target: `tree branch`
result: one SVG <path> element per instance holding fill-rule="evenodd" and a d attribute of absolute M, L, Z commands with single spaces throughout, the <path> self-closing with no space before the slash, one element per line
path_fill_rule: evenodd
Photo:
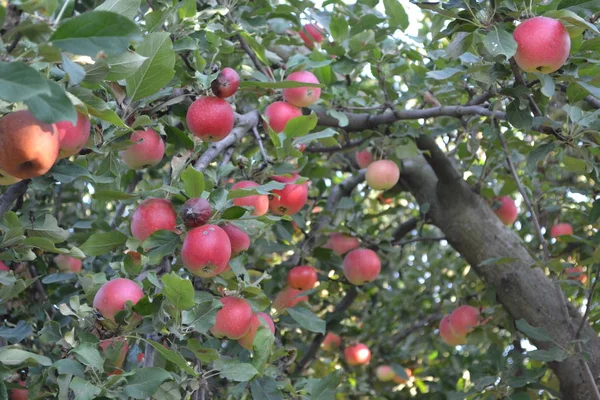
<path fill-rule="evenodd" d="M 9 211 L 14 201 L 21 196 L 24 195 L 31 181 L 32 180 L 26 179 L 9 186 L 7 190 L 0 196 L 0 219 L 8 211 Z"/>
<path fill-rule="evenodd" d="M 600 278 L 600 266 L 598 266 L 594 281 L 591 288 L 588 296 L 587 301 L 586 309 L 575 335 L 575 340 L 579 339 L 581 332 L 587 320 L 590 311 L 592 307 L 592 303 L 597 284 Z"/>
<path fill-rule="evenodd" d="M 126 205 L 122 200 L 116 208 L 114 213 L 113 218 L 110 223 L 111 229 L 115 229 L 120 222 L 121 217 L 125 210 Z M 132 180 L 128 185 L 125 192 L 130 194 L 134 191 L 137 184 L 141 181 L 143 176 L 141 172 L 137 172 Z"/>
<path fill-rule="evenodd" d="M 417 227 L 419 220 L 418 218 L 411 218 L 403 223 L 397 228 L 396 229 L 393 234 L 393 242 L 397 242 L 399 241 L 405 236 Z"/>
<path fill-rule="evenodd" d="M 341 146 L 321 147 L 315 147 L 311 146 L 306 148 L 305 151 L 311 153 L 333 153 L 350 149 L 360 146 L 363 143 L 371 138 L 371 136 L 370 136 L 354 141 L 350 141 Z"/>
<path fill-rule="evenodd" d="M 428 135 L 421 135 L 417 138 L 416 143 L 419 149 L 425 152 L 424 156 L 426 160 L 430 165 L 441 183 L 450 184 L 460 180 L 462 180 L 462 175 L 455 169 L 450 160 L 443 152 L 435 142 L 434 138 Z"/>

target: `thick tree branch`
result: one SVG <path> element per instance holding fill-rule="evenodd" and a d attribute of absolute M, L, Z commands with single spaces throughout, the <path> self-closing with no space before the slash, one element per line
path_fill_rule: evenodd
<path fill-rule="evenodd" d="M 12 185 L 0 196 L 0 219 L 8 211 L 9 211 L 14 201 L 25 193 L 31 180 L 27 179 L 28 180 L 23 180 Z"/>
<path fill-rule="evenodd" d="M 441 183 L 450 184 L 462 179 L 462 175 L 455 169 L 450 160 L 437 145 L 434 138 L 428 135 L 420 135 L 417 139 L 416 143 L 419 149 L 425 152 L 424 156 L 435 172 Z"/>
<path fill-rule="evenodd" d="M 413 230 L 418 226 L 419 219 L 417 218 L 411 218 L 400 225 L 394 232 L 392 236 L 393 236 L 393 242 L 398 242 L 405 236 Z"/>

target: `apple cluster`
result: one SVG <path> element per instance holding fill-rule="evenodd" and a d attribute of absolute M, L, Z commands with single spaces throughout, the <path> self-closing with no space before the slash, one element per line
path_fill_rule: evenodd
<path fill-rule="evenodd" d="M 366 168 L 366 176 L 365 176 L 367 183 L 372 189 L 379 190 L 386 190 L 390 189 L 396 185 L 400 178 L 400 170 L 397 164 L 393 161 L 384 159 L 375 161 L 372 154 L 367 150 L 363 150 L 356 153 L 355 157 L 357 165 L 362 169 Z"/>
<path fill-rule="evenodd" d="M 364 343 L 352 343 L 344 348 L 344 358 L 349 366 L 368 365 L 371 358 L 371 351 Z M 342 340 L 340 336 L 332 332 L 327 332 L 322 342 L 321 347 L 326 351 L 332 351 L 341 347 L 342 345 Z"/>
<path fill-rule="evenodd" d="M 391 366 L 387 365 L 379 365 L 375 370 L 375 374 L 378 379 L 383 382 L 388 382 L 393 380 L 395 382 L 399 384 L 407 383 L 407 380 L 397 375 Z M 412 376 L 412 371 L 408 368 L 404 368 L 405 375 L 410 379 Z"/>
<path fill-rule="evenodd" d="M 481 322 L 481 316 L 479 310 L 476 308 L 468 305 L 464 305 L 455 309 L 451 314 L 444 317 L 439 324 L 440 335 L 443 341 L 452 346 L 466 344 L 468 333 L 472 332 Z"/>

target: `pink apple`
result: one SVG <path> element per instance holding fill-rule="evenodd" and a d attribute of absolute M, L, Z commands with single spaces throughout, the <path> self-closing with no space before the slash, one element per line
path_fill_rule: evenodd
<path fill-rule="evenodd" d="M 379 258 L 375 252 L 369 249 L 356 249 L 351 251 L 344 257 L 343 266 L 344 274 L 350 283 L 357 285 L 361 285 L 374 280 L 378 277 L 381 270 L 381 263 Z"/>
<path fill-rule="evenodd" d="M 318 276 L 316 270 L 311 266 L 306 265 L 304 266 L 298 266 L 294 267 L 288 272 L 287 281 L 289 286 L 295 289 L 306 291 L 312 289 L 315 285 L 318 280 Z"/>
<path fill-rule="evenodd" d="M 341 340 L 340 336 L 332 332 L 328 332 L 325 336 L 321 346 L 322 346 L 324 350 L 329 351 L 339 348 L 341 345 Z"/>
<path fill-rule="evenodd" d="M 130 140 L 135 143 L 120 152 L 121 157 L 123 161 L 129 168 L 136 170 L 157 165 L 163 158 L 165 151 L 165 145 L 161 137 L 157 132 L 150 128 L 145 129 L 147 130 L 139 130 L 132 133 Z"/>
<path fill-rule="evenodd" d="M 550 236 L 554 238 L 565 235 L 572 235 L 574 232 L 572 226 L 568 223 L 559 223 L 551 227 L 550 232 Z"/>
<path fill-rule="evenodd" d="M 237 72 L 231 68 L 224 68 L 219 74 L 217 78 L 211 83 L 211 88 L 216 97 L 222 98 L 226 98 L 230 97 L 236 93 L 239 87 L 240 83 L 240 78 Z"/>
<path fill-rule="evenodd" d="M 114 321 L 114 316 L 120 311 L 125 309 L 126 302 L 130 301 L 135 305 L 144 295 L 142 289 L 132 280 L 121 278 L 116 278 L 106 283 L 99 289 L 94 298 L 93 303 L 93 307 L 101 313 L 103 317 Z"/>
<path fill-rule="evenodd" d="M 230 104 L 226 101 L 220 98 L 212 96 L 203 96 L 194 101 L 190 107 L 186 115 L 186 120 L 188 127 L 192 134 L 204 141 L 217 142 L 227 137 L 233 128 L 235 120 L 234 112 Z"/>
<path fill-rule="evenodd" d="M 317 26 L 313 24 L 305 24 L 302 29 L 298 32 L 306 47 L 310 49 L 314 48 L 315 43 L 319 44 L 323 42 L 325 33 L 322 29 Z"/>
<path fill-rule="evenodd" d="M 361 169 L 366 168 L 373 162 L 373 156 L 369 150 L 364 150 L 356 153 L 356 156 L 355 156 L 357 164 Z"/>
<path fill-rule="evenodd" d="M 474 307 L 468 305 L 464 305 L 455 309 L 452 313 L 450 318 L 450 322 L 453 330 L 456 334 L 461 335 L 465 335 L 471 332 L 474 328 L 478 326 L 480 322 L 480 313 L 478 309 Z"/>
<path fill-rule="evenodd" d="M 176 221 L 177 215 L 170 201 L 166 199 L 161 199 L 156 198 L 152 199 L 148 199 L 141 203 L 134 212 L 131 219 L 131 231 L 134 238 L 143 241 L 155 232 L 159 230 L 175 230 L 176 226 Z"/>
<path fill-rule="evenodd" d="M 10 175 L 1 169 L 0 170 L 0 186 L 6 186 L 11 185 L 20 181 L 22 180 L 19 178 L 14 177 Z"/>
<path fill-rule="evenodd" d="M 218 337 L 226 337 L 230 339 L 240 339 L 246 335 L 249 331 L 253 315 L 252 309 L 245 299 L 230 296 L 219 299 L 223 306 L 217 313 L 215 319 L 215 323 L 210 330 L 212 334 Z"/>
<path fill-rule="evenodd" d="M 276 297 L 273 302 L 273 308 L 274 308 L 280 311 L 285 309 L 294 307 L 298 303 L 308 300 L 308 296 L 301 296 L 303 291 L 286 286 L 280 291 Z"/>
<path fill-rule="evenodd" d="M 233 204 L 237 206 L 248 207 L 253 207 L 254 209 L 252 215 L 256 216 L 260 216 L 265 214 L 268 210 L 269 206 L 269 200 L 268 195 L 252 195 L 233 199 Z M 240 181 L 232 186 L 232 190 L 250 188 L 261 186 L 257 183 L 252 181 Z"/>
<path fill-rule="evenodd" d="M 366 178 L 367 183 L 372 189 L 379 190 L 386 190 L 394 187 L 399 180 L 400 176 L 400 171 L 397 164 L 390 160 L 380 160 L 372 163 L 367 167 Z"/>
<path fill-rule="evenodd" d="M 181 257 L 185 268 L 195 275 L 206 278 L 215 276 L 224 271 L 231 258 L 231 243 L 228 235 L 221 227 L 211 224 L 207 224 L 190 230 L 184 240 L 181 252 Z"/>
<path fill-rule="evenodd" d="M 265 124 L 275 131 L 277 133 L 283 132 L 287 124 L 291 119 L 302 116 L 302 110 L 286 102 L 278 101 L 269 105 L 265 110 L 264 115 L 266 118 Z"/>
<path fill-rule="evenodd" d="M 575 280 L 579 281 L 583 284 L 587 283 L 588 277 L 584 268 L 580 266 L 578 267 L 573 267 L 567 268 L 565 269 L 565 273 L 567 277 L 567 279 L 571 280 Z"/>
<path fill-rule="evenodd" d="M 359 247 L 360 244 L 359 239 L 343 233 L 331 233 L 326 244 L 322 247 L 332 249 L 334 253 L 340 256 L 346 253 Z"/>
<path fill-rule="evenodd" d="M 230 223 L 224 223 L 221 227 L 225 232 L 229 238 L 231 246 L 231 257 L 235 256 L 244 251 L 247 251 L 250 245 L 250 237 L 246 232 L 241 229 Z"/>
<path fill-rule="evenodd" d="M 388 365 L 381 365 L 376 368 L 375 372 L 376 376 L 380 381 L 385 382 L 393 380 L 396 375 L 393 369 Z"/>
<path fill-rule="evenodd" d="M 442 340 L 448 344 L 452 346 L 462 345 L 466 343 L 466 334 L 457 334 L 452 327 L 451 320 L 451 316 L 447 314 L 440 322 L 439 329 Z"/>
<path fill-rule="evenodd" d="M 344 355 L 347 362 L 350 366 L 363 365 L 367 365 L 369 362 L 371 357 L 371 353 L 368 347 L 361 343 L 350 345 L 344 349 Z"/>
<path fill-rule="evenodd" d="M 511 197 L 507 196 L 503 196 L 497 199 L 499 205 L 494 211 L 495 213 L 503 223 L 505 225 L 509 226 L 513 224 L 517 220 L 518 214 L 518 210 L 514 201 Z"/>
<path fill-rule="evenodd" d="M 82 266 L 82 260 L 66 255 L 61 254 L 54 257 L 54 263 L 56 264 L 60 271 L 67 272 L 77 273 L 81 272 Z"/>
<path fill-rule="evenodd" d="M 0 271 L 4 271 L 9 272 L 10 270 L 10 269 L 4 262 L 0 261 Z"/>
<path fill-rule="evenodd" d="M 300 183 L 295 183 L 300 177 L 298 173 L 294 173 L 290 175 L 278 176 L 273 176 L 272 179 L 278 182 L 285 183 L 285 188 L 278 190 L 272 190 L 273 194 L 269 196 L 269 207 L 272 213 L 279 215 L 293 215 L 300 211 L 304 206 L 308 199 L 308 182 Z"/>
<path fill-rule="evenodd" d="M 62 121 L 55 124 L 60 137 L 60 143 L 59 158 L 66 158 L 79 153 L 89 138 L 91 130 L 91 124 L 89 119 L 84 115 L 78 112 L 78 116 L 75 126 L 69 121 Z"/>
<path fill-rule="evenodd" d="M 287 88 L 283 89 L 283 96 L 286 101 L 291 104 L 298 107 L 307 107 L 315 103 L 320 98 L 321 90 L 319 87 L 297 87 L 293 88 Z M 316 84 L 320 83 L 315 75 L 307 71 L 298 71 L 290 74 L 286 79 L 286 81 L 291 81 Z"/>
<path fill-rule="evenodd" d="M 253 348 L 254 339 L 259 328 L 262 325 L 266 327 L 275 335 L 275 326 L 270 316 L 265 313 L 260 312 L 254 315 L 253 315 L 251 323 L 249 332 L 245 336 L 240 339 L 238 339 L 238 343 L 243 347 L 248 350 L 252 350 Z"/>

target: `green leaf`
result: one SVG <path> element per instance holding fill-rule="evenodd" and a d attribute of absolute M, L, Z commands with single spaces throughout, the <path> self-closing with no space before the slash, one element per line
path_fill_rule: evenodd
<path fill-rule="evenodd" d="M 261 63 L 265 65 L 270 65 L 268 58 L 266 57 L 265 50 L 264 46 L 255 39 L 251 35 L 244 31 L 239 31 L 238 34 L 243 37 L 249 46 L 254 52 Z"/>
<path fill-rule="evenodd" d="M 96 10 L 101 10 L 114 12 L 119 14 L 127 18 L 132 19 L 136 16 L 140 7 L 141 0 L 107 0 L 96 8 Z"/>
<path fill-rule="evenodd" d="M 526 131 L 530 129 L 533 123 L 533 117 L 530 110 L 528 105 L 525 109 L 520 109 L 520 100 L 516 99 L 511 102 L 507 107 L 507 120 L 516 128 Z"/>
<path fill-rule="evenodd" d="M 449 67 L 441 70 L 432 71 L 428 71 L 426 74 L 427 77 L 430 78 L 437 80 L 444 80 L 448 79 L 454 75 L 459 73 L 463 73 L 465 71 L 461 68 L 453 68 Z"/>
<path fill-rule="evenodd" d="M 58 226 L 59 225 L 55 217 L 49 214 L 46 214 L 43 219 L 40 218 L 35 221 L 32 227 L 28 228 L 27 231 L 30 237 L 40 237 L 45 238 L 55 243 L 59 243 L 65 241 L 69 237 L 69 233 L 65 230 Z"/>
<path fill-rule="evenodd" d="M 487 51 L 493 56 L 504 55 L 508 59 L 512 57 L 516 54 L 517 44 L 512 35 L 508 32 L 502 29 L 500 29 L 494 26 L 494 29 L 485 36 L 483 43 Z"/>
<path fill-rule="evenodd" d="M 596 199 L 598 200 L 595 200 L 592 208 L 589 214 L 589 223 L 595 223 L 600 217 L 600 199 Z"/>
<path fill-rule="evenodd" d="M 385 8 L 386 14 L 389 18 L 390 26 L 394 28 L 398 28 L 403 31 L 409 26 L 409 19 L 407 14 L 402 4 L 397 0 L 382 0 Z"/>
<path fill-rule="evenodd" d="M 347 115 L 344 112 L 331 109 L 333 110 L 328 110 L 328 114 L 339 121 L 339 126 L 343 128 L 347 126 L 349 122 Z"/>
<path fill-rule="evenodd" d="M 161 279 L 164 285 L 162 292 L 169 301 L 179 310 L 187 310 L 195 305 L 194 298 L 194 289 L 191 280 L 181 278 L 172 271 L 169 275 L 164 275 Z"/>
<path fill-rule="evenodd" d="M 69 386 L 78 400 L 89 400 L 96 399 L 102 390 L 88 381 L 76 376 L 74 377 Z"/>
<path fill-rule="evenodd" d="M 107 58 L 106 61 L 109 67 L 110 71 L 105 79 L 112 81 L 115 81 L 127 78 L 133 75 L 142 65 L 148 58 L 132 51 L 127 51 L 116 56 Z"/>
<path fill-rule="evenodd" d="M 93 57 L 102 51 L 109 55 L 116 55 L 121 53 L 126 50 L 132 40 L 139 36 L 140 32 L 138 26 L 128 18 L 117 13 L 106 11 L 94 11 L 85 13 L 65 21 L 59 26 L 50 39 L 51 42 L 62 50 L 75 54 L 82 55 L 87 55 Z"/>
<path fill-rule="evenodd" d="M 275 181 L 271 181 L 266 184 L 258 186 L 241 189 L 237 189 L 229 191 L 227 199 L 232 199 L 250 196 L 259 194 L 262 195 L 266 195 L 270 193 L 274 190 L 280 190 L 284 188 L 285 184 Z"/>
<path fill-rule="evenodd" d="M 108 122 L 118 127 L 127 129 L 127 127 L 116 113 L 116 112 L 111 109 L 108 104 L 101 99 L 95 96 L 91 90 L 80 87 L 70 88 L 70 92 L 83 102 L 87 107 L 89 113 L 93 116 Z"/>
<path fill-rule="evenodd" d="M 285 133 L 288 138 L 294 138 L 303 136 L 310 132 L 316 126 L 318 119 L 315 113 L 311 113 L 311 115 L 307 116 L 300 116 L 290 119 L 285 126 Z"/>
<path fill-rule="evenodd" d="M 180 367 L 184 371 L 189 374 L 193 376 L 198 376 L 198 374 L 190 367 L 185 359 L 179 354 L 162 346 L 161 344 L 150 339 L 146 339 L 145 341 L 150 344 L 153 348 L 165 358 Z"/>
<path fill-rule="evenodd" d="M 223 212 L 222 217 L 224 219 L 232 220 L 233 219 L 238 219 L 240 218 L 246 213 L 247 209 L 243 207 L 239 206 L 234 206 L 227 209 Z"/>
<path fill-rule="evenodd" d="M 332 17 L 329 28 L 334 41 L 338 42 L 342 42 L 347 37 L 349 29 L 348 24 L 345 17 L 341 15 L 336 15 Z"/>
<path fill-rule="evenodd" d="M 570 356 L 567 351 L 555 346 L 548 350 L 536 350 L 526 353 L 529 357 L 535 360 L 545 362 L 550 362 L 554 361 L 561 362 Z"/>
<path fill-rule="evenodd" d="M 311 399 L 318 400 L 333 400 L 340 385 L 342 380 L 342 370 L 337 370 L 326 377 L 317 381 L 312 382 L 309 389 L 311 394 Z"/>
<path fill-rule="evenodd" d="M 152 367 L 150 368 L 143 368 L 135 370 L 134 375 L 127 377 L 127 383 L 123 388 L 124 392 L 130 397 L 136 399 L 143 399 L 152 396 L 163 382 L 171 378 L 171 375 L 165 370 L 161 368 Z"/>
<path fill-rule="evenodd" d="M 200 341 L 196 338 L 189 339 L 186 347 L 193 352 L 197 359 L 204 363 L 208 364 L 211 363 L 219 358 L 219 354 L 215 349 L 207 348 L 203 347 Z"/>
<path fill-rule="evenodd" d="M 114 190 L 97 190 L 92 196 L 93 199 L 103 201 L 126 200 L 136 199 L 140 195 Z"/>
<path fill-rule="evenodd" d="M 32 335 L 32 331 L 31 326 L 21 319 L 14 328 L 6 326 L 0 326 L 0 336 L 6 340 L 11 343 L 18 343 L 28 337 Z"/>
<path fill-rule="evenodd" d="M 518 319 L 515 323 L 516 328 L 525 334 L 529 338 L 533 340 L 540 341 L 545 341 L 549 342 L 553 341 L 552 337 L 549 334 L 545 329 L 531 326 L 527 321 L 523 319 Z"/>
<path fill-rule="evenodd" d="M 292 319 L 293 319 L 303 328 L 309 331 L 319 333 L 325 334 L 325 321 L 319 318 L 307 308 L 297 306 L 292 308 L 288 308 L 287 311 Z"/>
<path fill-rule="evenodd" d="M 557 148 L 557 144 L 553 140 L 553 142 L 542 144 L 536 147 L 528 154 L 527 159 L 526 170 L 531 173 L 535 171 L 539 162 L 545 160 L 547 156 Z"/>
<path fill-rule="evenodd" d="M 43 94 L 50 95 L 50 88 L 47 83 L 48 81 L 37 71 L 24 63 L 18 62 L 0 62 L 0 99 L 10 103 L 18 102 Z"/>
<path fill-rule="evenodd" d="M 554 96 L 556 88 L 555 87 L 555 83 L 551 76 L 547 74 L 535 73 L 536 77 L 540 80 L 542 86 L 541 89 L 542 94 L 550 99 L 553 95 Z"/>
<path fill-rule="evenodd" d="M 580 28 L 579 31 L 580 32 L 587 29 L 591 30 L 597 34 L 600 34 L 600 32 L 596 26 L 585 19 L 581 17 L 572 11 L 564 9 L 560 10 L 556 10 L 545 13 L 544 16 L 555 18 L 573 25 Z M 566 27 L 569 29 L 569 26 Z"/>
<path fill-rule="evenodd" d="M 62 64 L 64 71 L 68 74 L 69 84 L 73 86 L 77 85 L 83 81 L 86 75 L 86 72 L 82 66 L 76 63 L 69 58 L 65 53 L 61 53 Z"/>
<path fill-rule="evenodd" d="M 326 86 L 322 84 L 317 84 L 284 80 L 286 81 L 272 82 L 244 81 L 240 83 L 240 88 L 256 88 L 279 89 L 289 88 L 306 87 L 316 87 L 325 88 Z"/>
<path fill-rule="evenodd" d="M 197 198 L 201 196 L 204 190 L 205 186 L 204 176 L 202 172 L 195 170 L 190 164 L 181 174 L 181 178 L 184 184 L 184 190 L 186 195 L 190 198 Z"/>
<path fill-rule="evenodd" d="M 98 256 L 106 254 L 112 251 L 123 244 L 127 241 L 127 236 L 118 231 L 110 231 L 112 232 L 100 233 L 93 233 L 79 248 L 88 256 Z"/>
<path fill-rule="evenodd" d="M 110 176 L 94 176 L 87 169 L 80 165 L 73 163 L 69 163 L 67 164 L 58 164 L 53 167 L 50 172 L 55 179 L 62 183 L 70 183 L 81 177 L 94 183 L 110 183 L 114 181 L 114 177 Z"/>
<path fill-rule="evenodd" d="M 585 173 L 587 170 L 587 165 L 585 161 L 581 159 L 573 157 L 568 156 L 563 154 L 561 159 L 566 168 L 567 171 L 575 173 Z"/>
<path fill-rule="evenodd" d="M 222 358 L 215 361 L 214 364 L 214 368 L 219 371 L 221 377 L 230 380 L 240 382 L 245 382 L 249 381 L 259 373 L 252 364 L 246 363 L 241 362 L 236 360 L 226 360 Z"/>
<path fill-rule="evenodd" d="M 180 241 L 179 236 L 174 232 L 166 230 L 160 230 L 155 232 L 143 242 L 142 247 L 148 252 L 147 255 L 149 259 L 149 264 L 154 265 L 159 264 L 163 257 L 168 255 L 173 254 Z"/>
<path fill-rule="evenodd" d="M 127 93 L 134 101 L 154 94 L 170 82 L 175 73 L 174 68 L 176 55 L 168 32 L 158 32 L 149 34 L 140 45 L 136 49 L 139 54 L 147 58 L 139 69 L 133 75 L 126 79 Z"/>
<path fill-rule="evenodd" d="M 72 351 L 75 355 L 76 359 L 82 363 L 99 371 L 103 370 L 104 359 L 103 358 L 96 346 L 89 343 L 83 343 L 73 349 Z"/>
<path fill-rule="evenodd" d="M 52 365 L 56 369 L 59 375 L 67 374 L 77 376 L 84 378 L 85 376 L 83 365 L 75 360 L 67 358 L 68 359 L 62 359 L 57 361 Z"/>
<path fill-rule="evenodd" d="M 30 363 L 39 364 L 43 366 L 48 366 L 52 365 L 52 361 L 47 357 L 19 349 L 15 348 L 10 348 L 5 346 L 5 347 L 0 348 L 0 363 L 4 365 L 10 366 L 14 366 L 21 365 L 26 363 Z"/>
<path fill-rule="evenodd" d="M 267 363 L 271 354 L 274 342 L 274 337 L 270 329 L 262 325 L 262 323 L 257 331 L 254 339 L 253 346 L 253 356 L 252 365 L 256 368 L 258 372 L 262 374 L 264 371 Z M 261 321 L 262 322 L 262 318 L 258 317 Z"/>
<path fill-rule="evenodd" d="M 600 87 L 594 86 L 587 83 L 581 81 L 577 81 L 577 84 L 580 86 L 588 92 L 595 97 L 600 99 Z"/>
<path fill-rule="evenodd" d="M 266 376 L 263 376 L 259 378 L 251 381 L 250 387 L 252 398 L 252 400 L 283 400 L 284 396 L 278 388 L 277 383 L 274 379 Z"/>
<path fill-rule="evenodd" d="M 191 326 L 197 333 L 207 333 L 213 325 L 214 327 L 216 314 L 222 306 L 221 302 L 214 299 L 210 296 L 202 301 L 191 310 L 182 312 L 182 322 L 184 325 Z"/>
<path fill-rule="evenodd" d="M 338 132 L 330 128 L 326 128 L 325 130 L 302 136 L 297 138 L 293 140 L 293 145 L 304 144 L 308 144 L 312 142 L 317 140 L 329 138 L 334 136 L 338 134 Z"/>
<path fill-rule="evenodd" d="M 56 83 L 48 80 L 46 83 L 49 89 L 49 93 L 42 93 L 36 96 L 25 99 L 24 102 L 37 119 L 46 123 L 53 123 L 61 121 L 68 121 L 75 122 L 77 118 L 77 113 L 71 101 L 62 87 Z"/>

